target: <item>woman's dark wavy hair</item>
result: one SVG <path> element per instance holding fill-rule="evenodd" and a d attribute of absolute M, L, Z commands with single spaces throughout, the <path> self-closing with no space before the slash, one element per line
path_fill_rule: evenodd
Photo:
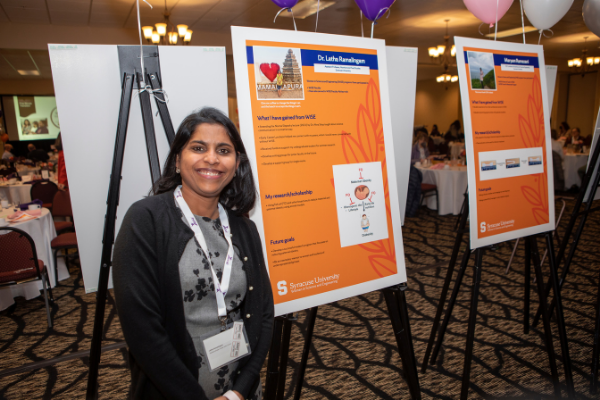
<path fill-rule="evenodd" d="M 220 111 L 211 107 L 206 107 L 187 116 L 182 122 L 178 129 L 163 169 L 162 175 L 154 188 L 154 193 L 159 194 L 172 191 L 182 183 L 181 175 L 176 172 L 176 160 L 190 139 L 193 133 L 198 126 L 205 123 L 222 125 L 225 129 L 234 146 L 239 164 L 236 175 L 220 194 L 219 202 L 239 215 L 246 215 L 254 206 L 257 195 L 252 172 L 247 154 L 239 132 L 231 120 Z"/>

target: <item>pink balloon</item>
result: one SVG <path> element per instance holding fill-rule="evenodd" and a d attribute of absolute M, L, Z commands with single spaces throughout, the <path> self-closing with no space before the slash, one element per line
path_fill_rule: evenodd
<path fill-rule="evenodd" d="M 468 10 L 484 23 L 490 24 L 491 27 L 504 16 L 513 3 L 514 0 L 463 0 L 464 3 Z"/>

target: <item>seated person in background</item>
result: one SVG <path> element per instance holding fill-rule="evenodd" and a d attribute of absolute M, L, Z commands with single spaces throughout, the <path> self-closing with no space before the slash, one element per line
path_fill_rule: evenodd
<path fill-rule="evenodd" d="M 559 140 L 566 139 L 567 135 L 568 136 L 570 129 L 570 128 L 569 124 L 565 121 L 564 121 L 560 124 L 559 129 L 559 139 L 556 140 Z"/>
<path fill-rule="evenodd" d="M 64 160 L 64 153 L 62 145 L 61 133 L 60 132 L 55 142 L 55 147 L 58 152 L 57 173 L 58 188 L 61 190 L 68 190 L 68 182 L 66 168 Z"/>
<path fill-rule="evenodd" d="M 437 136 L 441 136 L 441 134 L 438 129 L 438 126 L 435 124 L 434 124 L 430 134 L 431 137 Z"/>
<path fill-rule="evenodd" d="M 461 126 L 460 122 L 461 121 L 457 120 L 450 125 L 449 129 L 444 136 L 446 143 L 456 140 L 459 138 L 459 133 Z"/>
<path fill-rule="evenodd" d="M 41 120 L 37 123 L 39 124 L 36 134 L 47 134 L 49 133 L 48 129 L 45 124 L 45 120 Z"/>
<path fill-rule="evenodd" d="M 36 149 L 35 145 L 34 145 L 30 143 L 28 146 L 29 154 L 28 152 L 27 158 L 35 162 L 39 161 L 42 162 L 46 162 L 48 161 L 49 157 L 45 151 L 41 149 Z"/>
<path fill-rule="evenodd" d="M 12 154 L 13 146 L 10 144 L 4 144 L 4 152 L 2 156 L 2 160 L 8 160 L 15 156 Z"/>
<path fill-rule="evenodd" d="M 429 138 L 427 132 L 423 129 L 418 131 L 418 135 L 412 150 L 411 157 L 411 166 L 417 162 L 422 162 L 428 159 L 430 159 L 434 156 L 430 156 L 428 146 L 428 142 Z"/>
<path fill-rule="evenodd" d="M 573 128 L 569 133 L 565 142 L 565 146 L 570 145 L 568 144 L 577 145 L 583 145 L 584 143 L 583 137 L 581 137 L 579 128 Z"/>
<path fill-rule="evenodd" d="M 558 134 L 557 130 L 553 129 L 551 131 L 551 141 L 552 151 L 557 153 L 561 158 L 562 159 L 564 159 L 563 144 L 562 142 L 558 140 Z"/>

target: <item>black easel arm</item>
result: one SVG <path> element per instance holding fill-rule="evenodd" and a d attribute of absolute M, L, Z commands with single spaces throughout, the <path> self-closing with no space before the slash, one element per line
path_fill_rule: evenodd
<path fill-rule="evenodd" d="M 154 127 L 149 91 L 141 91 L 139 95 L 143 123 L 147 149 L 151 178 L 153 185 L 159 180 L 161 175 Z M 136 72 L 136 74 L 138 81 L 138 87 L 142 87 L 141 81 L 142 75 Z"/>
<path fill-rule="evenodd" d="M 172 144 L 175 136 L 175 132 L 165 99 L 164 93 L 156 90 L 162 90 L 162 83 L 159 76 L 157 72 L 152 73 L 148 74 L 147 82 L 150 82 L 151 87 L 155 92 L 153 93 L 161 120 L 166 134 L 169 145 L 170 147 Z"/>
<path fill-rule="evenodd" d="M 97 383 L 98 371 L 101 354 L 101 347 L 105 307 L 105 301 L 108 288 L 108 284 L 115 233 L 115 225 L 120 193 L 120 185 L 130 107 L 133 88 L 133 75 L 123 74 L 122 92 L 116 138 L 108 194 L 103 237 L 103 242 L 97 298 L 103 300 L 97 302 L 94 324 L 94 329 L 90 351 L 90 364 L 86 397 L 89 400 L 97 398 Z"/>

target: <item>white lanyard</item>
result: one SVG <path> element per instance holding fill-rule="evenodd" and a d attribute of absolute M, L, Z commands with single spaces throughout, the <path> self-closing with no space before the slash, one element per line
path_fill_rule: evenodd
<path fill-rule="evenodd" d="M 209 263 L 213 279 L 218 309 L 219 318 L 223 320 L 227 315 L 227 310 L 225 302 L 225 297 L 227 293 L 229 286 L 233 262 L 233 257 L 234 253 L 228 219 L 227 213 L 221 204 L 218 204 L 219 216 L 224 235 L 229 247 L 224 265 L 222 277 L 220 283 L 212 266 L 206 241 L 197 221 L 183 197 L 181 190 L 181 185 L 174 190 L 175 200 L 182 212 L 193 232 L 198 243 L 202 249 Z"/>

